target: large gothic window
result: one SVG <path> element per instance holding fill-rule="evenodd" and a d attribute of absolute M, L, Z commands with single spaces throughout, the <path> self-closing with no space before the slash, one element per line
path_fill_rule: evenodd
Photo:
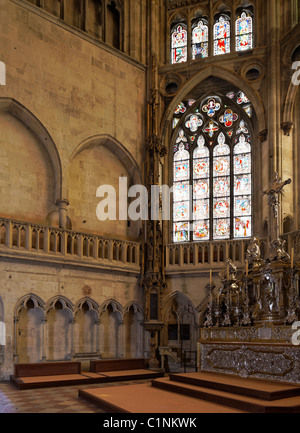
<path fill-rule="evenodd" d="M 224 97 L 214 95 L 207 97 L 200 101 L 190 99 L 179 104 L 174 114 L 173 127 L 175 136 L 174 143 L 173 172 L 173 242 L 180 242 L 236 239 L 252 237 L 252 145 L 250 129 L 248 123 L 252 114 L 252 107 L 250 101 L 244 93 L 240 92 L 230 92 Z"/>
<path fill-rule="evenodd" d="M 244 9 L 238 16 L 236 22 L 236 51 L 245 51 L 253 48 L 253 20 L 250 12 Z"/>
<path fill-rule="evenodd" d="M 182 63 L 187 61 L 187 28 L 185 24 L 184 23 L 180 23 L 173 27 L 171 34 L 171 60 L 172 64 Z"/>

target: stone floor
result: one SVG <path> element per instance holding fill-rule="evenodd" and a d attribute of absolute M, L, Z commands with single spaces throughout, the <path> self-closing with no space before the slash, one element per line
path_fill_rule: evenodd
<path fill-rule="evenodd" d="M 149 383 L 152 381 L 128 381 L 119 383 L 87 385 L 64 387 L 59 387 L 18 391 L 10 382 L 0 382 L 0 413 L 106 413 L 95 405 L 84 400 L 78 397 L 78 389 L 85 389 L 107 387 L 122 386 L 139 383 L 142 384 Z"/>

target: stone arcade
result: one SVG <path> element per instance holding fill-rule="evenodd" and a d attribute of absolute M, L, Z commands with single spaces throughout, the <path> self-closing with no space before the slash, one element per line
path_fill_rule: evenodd
<path fill-rule="evenodd" d="M 0 345 L 0 381 L 8 381 L 16 364 L 79 361 L 85 371 L 92 361 L 103 359 L 147 358 L 151 369 L 167 372 L 182 371 L 184 362 L 192 368 L 197 357 L 198 370 L 293 383 L 299 382 L 299 346 L 295 345 L 296 324 L 300 319 L 299 283 L 300 261 L 300 178 L 299 174 L 300 112 L 299 72 L 300 52 L 300 0 L 138 0 L 2 0 L 0 7 L 0 64 L 5 66 L 5 80 L 0 76 L 0 323 L 5 323 L 5 345 Z M 126 179 L 128 189 L 140 184 L 148 190 L 148 201 L 140 213 L 151 215 L 151 189 L 158 186 L 173 187 L 170 221 L 163 218 L 164 201 L 162 192 L 155 197 L 159 207 L 156 217 L 144 221 L 131 218 L 120 209 L 119 179 Z M 116 191 L 116 219 L 99 220 L 96 211 L 100 201 L 96 194 L 100 185 L 108 185 Z"/>

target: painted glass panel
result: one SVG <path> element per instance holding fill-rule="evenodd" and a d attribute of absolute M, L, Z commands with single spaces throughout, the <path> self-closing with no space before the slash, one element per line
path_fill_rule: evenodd
<path fill-rule="evenodd" d="M 251 237 L 252 233 L 252 222 L 251 217 L 242 217 L 240 218 L 234 218 L 234 237 L 237 238 L 242 238 Z"/>
<path fill-rule="evenodd" d="M 226 198 L 214 199 L 214 218 L 229 218 L 230 216 L 230 198 L 228 197 Z"/>
<path fill-rule="evenodd" d="M 223 16 L 221 16 L 214 26 L 214 55 L 219 55 L 227 53 L 230 53 L 230 20 Z"/>
<path fill-rule="evenodd" d="M 184 144 L 180 143 L 182 144 L 179 144 L 179 148 L 177 152 L 175 153 L 174 158 L 175 161 L 182 161 L 189 160 L 189 153 L 185 148 Z"/>
<path fill-rule="evenodd" d="M 174 114 L 178 115 L 179 114 L 183 114 L 185 113 L 187 109 L 184 103 L 182 102 L 180 102 L 175 111 Z"/>
<path fill-rule="evenodd" d="M 174 184 L 173 192 L 174 196 L 174 200 L 175 202 L 182 201 L 187 201 L 190 199 L 189 188 L 189 182 L 180 182 Z"/>
<path fill-rule="evenodd" d="M 194 181 L 194 198 L 198 199 L 202 199 L 209 198 L 209 179 L 199 179 L 201 180 Z"/>
<path fill-rule="evenodd" d="M 240 91 L 237 96 L 237 103 L 240 105 L 244 103 L 249 103 L 250 101 L 248 97 L 241 91 Z"/>
<path fill-rule="evenodd" d="M 214 134 L 219 131 L 219 128 L 217 123 L 213 121 L 210 121 L 205 127 L 203 130 L 203 132 L 205 132 L 210 136 L 208 137 L 213 138 Z"/>
<path fill-rule="evenodd" d="M 251 196 L 236 196 L 234 202 L 234 212 L 235 216 L 246 216 L 251 214 Z"/>
<path fill-rule="evenodd" d="M 186 127 L 192 132 L 197 132 L 198 128 L 202 126 L 203 124 L 203 122 L 202 118 L 198 115 L 195 114 L 191 115 L 185 124 Z"/>
<path fill-rule="evenodd" d="M 203 136 L 201 136 L 203 135 L 199 136 L 197 143 L 198 145 L 195 149 L 193 155 L 194 159 L 206 158 L 209 157 L 209 150 L 205 145 L 205 140 Z"/>
<path fill-rule="evenodd" d="M 210 117 L 213 117 L 216 113 L 216 112 L 220 110 L 221 106 L 220 102 L 214 98 L 210 98 L 207 103 L 208 104 L 203 105 L 202 110 L 205 113 Z"/>
<path fill-rule="evenodd" d="M 238 120 L 238 115 L 235 113 L 230 109 L 229 109 L 225 111 L 225 112 L 220 118 L 220 123 L 222 123 L 228 128 L 232 127 L 234 123 L 234 122 Z"/>
<path fill-rule="evenodd" d="M 184 161 L 186 162 L 175 162 L 174 165 L 174 181 L 176 182 L 178 181 L 189 180 L 189 175 L 190 175 L 189 171 L 190 165 L 189 161 Z"/>
<path fill-rule="evenodd" d="M 251 147 L 250 143 L 247 142 L 245 136 L 240 134 L 239 141 L 235 146 L 234 149 L 234 154 L 236 155 L 250 153 L 251 151 Z"/>
<path fill-rule="evenodd" d="M 251 171 L 251 154 L 247 153 L 249 154 L 245 154 L 237 155 L 234 157 L 234 173 L 237 174 L 250 173 Z"/>
<path fill-rule="evenodd" d="M 253 30 L 252 25 L 253 27 L 253 22 L 252 17 L 245 12 L 243 12 L 240 17 L 236 20 L 236 51 L 243 51 L 254 48 L 253 47 Z"/>
<path fill-rule="evenodd" d="M 225 142 L 225 135 L 222 133 L 220 133 L 218 139 L 218 143 L 219 143 L 214 149 L 214 156 L 219 156 L 230 155 L 230 148 Z"/>
<path fill-rule="evenodd" d="M 202 241 L 205 240 L 209 240 L 210 232 L 210 228 L 209 230 L 210 225 L 209 224 L 209 220 L 205 220 L 207 221 L 198 221 L 194 222 L 194 240 Z"/>
<path fill-rule="evenodd" d="M 205 21 L 202 20 L 201 19 L 193 29 L 192 32 L 192 59 L 194 59 L 201 56 L 203 58 L 208 57 L 208 26 Z"/>
<path fill-rule="evenodd" d="M 174 208 L 174 221 L 176 222 L 189 220 L 189 202 L 175 202 L 173 206 Z"/>
<path fill-rule="evenodd" d="M 230 219 L 220 219 L 218 220 L 214 220 L 213 227 L 214 239 L 228 239 L 230 235 Z"/>
<path fill-rule="evenodd" d="M 251 179 L 251 175 L 249 174 L 250 175 L 245 175 L 235 176 L 234 179 L 234 196 L 243 195 L 251 194 L 251 190 L 252 184 Z"/>
<path fill-rule="evenodd" d="M 246 134 L 250 133 L 249 132 L 246 122 L 243 120 L 242 119 L 237 130 L 236 134 L 238 135 L 242 133 Z"/>
<path fill-rule="evenodd" d="M 208 199 L 204 200 L 198 200 L 194 201 L 194 212 L 193 214 L 194 220 L 202 220 L 209 219 L 209 208 L 210 208 Z"/>
<path fill-rule="evenodd" d="M 207 178 L 209 175 L 210 170 L 209 165 L 209 159 L 207 158 L 205 159 L 195 160 L 194 162 L 193 173 L 194 179 L 205 178 Z"/>
<path fill-rule="evenodd" d="M 190 238 L 189 233 L 189 222 L 182 222 L 174 224 L 174 242 L 176 243 L 185 242 L 189 242 Z"/>
<path fill-rule="evenodd" d="M 181 63 L 187 61 L 187 31 L 183 25 L 178 25 L 173 31 L 171 37 L 172 64 Z"/>
<path fill-rule="evenodd" d="M 214 158 L 213 167 L 214 173 L 214 177 L 220 177 L 229 176 L 230 174 L 230 157 L 228 156 L 229 157 L 223 156 L 225 157 L 220 157 Z"/>
<path fill-rule="evenodd" d="M 229 177 L 224 177 L 226 178 L 218 178 L 214 179 L 213 185 L 213 189 L 214 197 L 222 197 L 230 195 L 230 181 Z"/>

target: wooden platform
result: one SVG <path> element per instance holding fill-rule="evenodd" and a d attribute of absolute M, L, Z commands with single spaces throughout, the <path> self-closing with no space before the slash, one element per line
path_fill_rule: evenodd
<path fill-rule="evenodd" d="M 114 387 L 85 390 L 79 390 L 78 396 L 92 402 L 108 412 L 113 413 L 154 413 L 158 414 L 185 413 L 242 413 L 242 411 L 223 406 L 216 404 L 177 394 L 172 394 L 168 391 L 158 389 L 152 386 L 142 384 L 144 385 L 131 385 L 119 387 Z"/>
<path fill-rule="evenodd" d="M 81 362 L 59 362 L 31 364 L 16 364 L 14 367 L 14 374 L 10 378 L 11 382 L 20 390 L 53 387 L 92 384 L 114 382 L 118 382 L 130 380 L 137 380 L 152 379 L 162 377 L 163 373 L 159 373 L 140 367 L 145 367 L 145 359 L 124 359 L 122 360 L 109 360 L 101 361 L 91 364 L 91 371 L 85 371 L 81 372 Z"/>
<path fill-rule="evenodd" d="M 79 396 L 95 403 L 107 411 L 121 413 L 233 413 L 300 413 L 300 386 L 259 380 L 243 379 L 224 375 L 205 373 L 187 373 L 185 374 L 172 374 L 167 378 L 161 378 L 153 380 L 151 385 L 136 385 L 113 388 L 105 388 L 79 391 Z"/>

